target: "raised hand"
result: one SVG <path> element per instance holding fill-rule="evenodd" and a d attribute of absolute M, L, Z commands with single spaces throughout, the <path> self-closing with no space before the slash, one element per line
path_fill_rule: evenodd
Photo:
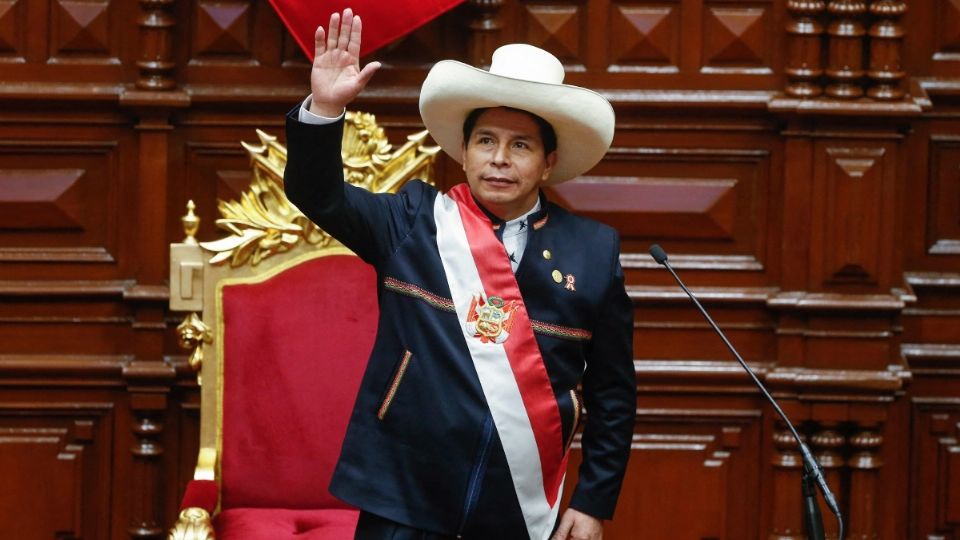
<path fill-rule="evenodd" d="M 329 32 L 325 32 L 322 26 L 318 27 L 315 34 L 315 55 L 311 72 L 311 82 L 312 98 L 310 109 L 312 113 L 328 117 L 336 117 L 357 96 L 380 66 L 380 62 L 370 62 L 361 71 L 359 64 L 362 24 L 359 16 L 355 16 L 349 7 L 342 13 L 333 13 L 330 18 Z"/>

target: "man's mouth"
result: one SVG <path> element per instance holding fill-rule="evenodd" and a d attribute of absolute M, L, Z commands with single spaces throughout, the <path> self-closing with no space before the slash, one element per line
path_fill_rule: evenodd
<path fill-rule="evenodd" d="M 483 180 L 488 183 L 492 185 L 502 187 L 506 187 L 511 186 L 517 183 L 515 180 L 509 178 L 501 177 L 484 177 Z"/>

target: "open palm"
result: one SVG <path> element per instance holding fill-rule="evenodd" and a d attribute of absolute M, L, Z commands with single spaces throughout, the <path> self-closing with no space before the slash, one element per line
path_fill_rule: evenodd
<path fill-rule="evenodd" d="M 359 16 L 355 16 L 349 8 L 344 10 L 343 14 L 335 13 L 331 15 L 328 33 L 320 25 L 315 34 L 315 55 L 311 72 L 311 88 L 313 97 L 310 109 L 313 113 L 330 117 L 338 116 L 346 106 L 357 96 L 380 66 L 380 62 L 373 62 L 360 69 L 359 64 L 362 24 Z"/>

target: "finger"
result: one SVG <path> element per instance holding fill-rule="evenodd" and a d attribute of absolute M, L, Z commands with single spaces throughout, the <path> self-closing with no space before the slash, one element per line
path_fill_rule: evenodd
<path fill-rule="evenodd" d="M 340 32 L 338 39 L 337 48 L 344 50 L 346 50 L 351 36 L 351 31 L 353 24 L 354 16 L 351 8 L 344 9 Z"/>
<path fill-rule="evenodd" d="M 573 525 L 573 519 L 569 513 L 565 512 L 562 517 L 557 530 L 551 540 L 567 540 Z"/>
<path fill-rule="evenodd" d="M 321 24 L 317 29 L 315 33 L 315 56 L 314 58 L 318 57 L 324 53 L 326 49 L 325 33 L 324 29 Z"/>
<path fill-rule="evenodd" d="M 354 18 L 347 51 L 354 57 L 359 58 L 360 54 L 362 27 L 361 17 L 357 14 Z"/>
<path fill-rule="evenodd" d="M 332 49 L 336 47 L 339 35 L 340 27 L 340 13 L 333 13 L 330 18 L 328 34 L 326 44 L 326 49 Z"/>
<path fill-rule="evenodd" d="M 361 87 L 361 88 L 365 86 L 376 72 L 381 66 L 381 62 L 375 61 L 367 64 L 361 71 L 358 76 L 358 81 Z"/>

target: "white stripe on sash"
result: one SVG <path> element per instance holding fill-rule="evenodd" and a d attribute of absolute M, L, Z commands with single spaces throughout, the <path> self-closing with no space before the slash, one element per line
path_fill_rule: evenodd
<path fill-rule="evenodd" d="M 522 397 L 503 345 L 492 342 L 482 342 L 465 329 L 474 295 L 485 292 L 471 252 L 457 203 L 447 196 L 437 194 L 434 208 L 439 252 L 463 333 L 504 450 L 512 479 L 531 540 L 547 540 L 552 532 L 559 508 L 563 482 L 560 482 L 555 504 L 551 507 L 546 498 L 538 448 Z"/>

